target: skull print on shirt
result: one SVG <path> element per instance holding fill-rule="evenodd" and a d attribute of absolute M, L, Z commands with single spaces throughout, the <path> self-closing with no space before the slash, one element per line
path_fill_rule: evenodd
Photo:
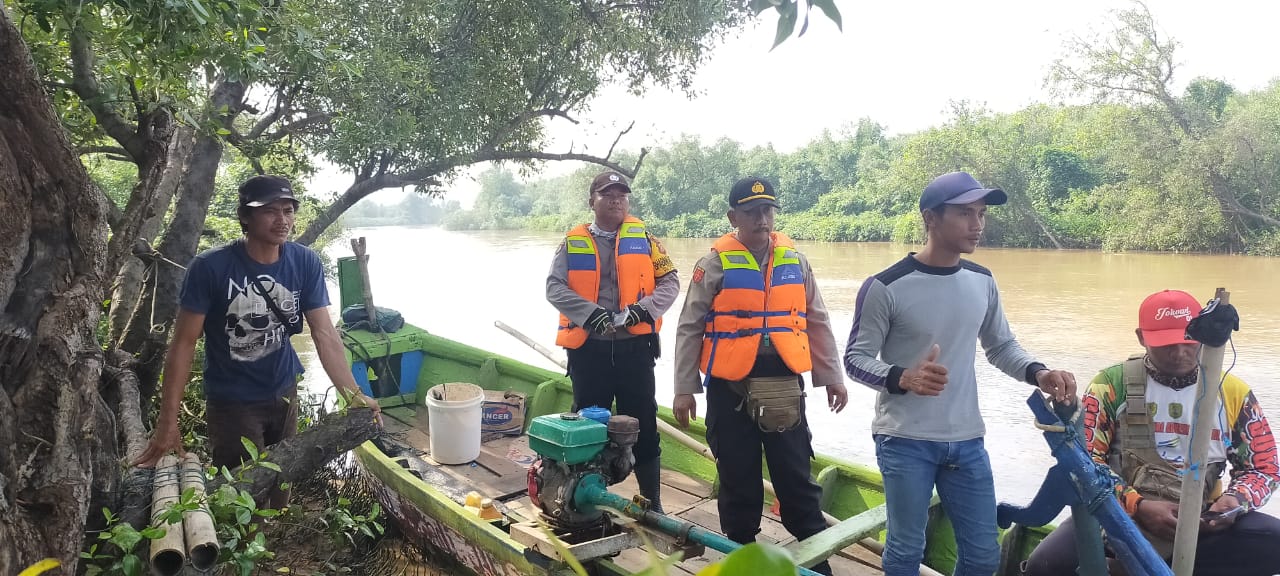
<path fill-rule="evenodd" d="M 229 344 L 231 358 L 236 361 L 249 362 L 258 360 L 279 350 L 288 339 L 288 332 L 267 303 L 257 286 L 247 277 L 229 279 L 226 296 L 228 301 L 225 328 Z M 298 323 L 298 292 L 289 290 L 268 274 L 260 274 L 258 278 L 259 283 L 290 323 Z"/>

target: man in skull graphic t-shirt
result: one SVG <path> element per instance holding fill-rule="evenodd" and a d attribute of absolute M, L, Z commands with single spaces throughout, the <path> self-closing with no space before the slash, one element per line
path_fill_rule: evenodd
<path fill-rule="evenodd" d="M 160 412 L 148 448 L 134 460 L 134 465 L 153 466 L 165 453 L 182 451 L 182 439 L 178 429 L 178 414 L 198 340 L 205 338 L 205 367 L 203 379 L 212 466 L 234 468 L 248 456 L 241 439 L 247 439 L 261 449 L 295 434 L 298 416 L 296 385 L 303 368 L 288 338 L 308 325 L 321 365 L 340 394 L 354 406 L 369 406 L 376 420 L 380 413 L 377 402 L 360 393 L 344 357 L 343 347 L 328 312 L 329 299 L 319 256 L 309 248 L 289 241 L 298 204 L 288 180 L 277 176 L 255 176 L 240 186 L 238 215 L 244 238 L 196 256 L 188 267 L 165 366 Z M 287 501 L 287 492 L 276 490 L 270 497 L 271 508 L 281 508 Z"/>
<path fill-rule="evenodd" d="M 302 311 L 329 306 L 321 261 L 313 251 L 291 242 L 281 245 L 281 259 L 267 266 L 247 258 L 243 242 L 234 242 L 197 256 L 190 265 L 182 291 L 181 305 L 184 309 L 203 313 L 206 350 L 205 394 L 212 401 L 261 402 L 285 396 L 303 370 L 297 354 L 289 343 L 290 327 L 279 319 L 266 300 L 272 299 L 288 323 L 297 326 L 302 322 Z"/>

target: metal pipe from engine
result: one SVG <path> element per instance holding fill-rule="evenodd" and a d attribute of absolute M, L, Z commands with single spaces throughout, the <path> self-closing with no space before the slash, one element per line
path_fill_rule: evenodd
<path fill-rule="evenodd" d="M 669 535 L 689 540 L 728 555 L 742 546 L 724 536 L 686 521 L 649 510 L 631 500 L 607 491 L 603 478 L 597 474 L 589 474 L 578 482 L 572 505 L 579 510 L 586 510 L 596 507 L 605 507 L 613 509 L 650 527 Z M 803 567 L 798 567 L 800 576 L 819 576 L 818 573 Z"/>
<path fill-rule="evenodd" d="M 153 574 L 164 576 L 174 576 L 181 572 L 185 563 L 184 538 L 182 522 L 160 526 L 165 529 L 165 535 L 150 542 L 150 564 Z M 159 525 L 160 518 L 164 512 L 179 500 L 180 487 L 178 460 L 176 456 L 170 454 L 163 456 L 157 464 L 153 481 L 153 495 L 151 511 L 152 525 Z"/>
<path fill-rule="evenodd" d="M 195 497 L 201 504 L 199 508 L 185 512 L 182 523 L 187 555 L 190 559 L 193 567 L 203 572 L 212 568 L 216 563 L 220 548 L 213 519 L 206 500 L 206 480 L 203 467 L 198 457 L 193 453 L 188 453 L 181 463 L 180 478 L 182 491 L 193 490 Z"/>

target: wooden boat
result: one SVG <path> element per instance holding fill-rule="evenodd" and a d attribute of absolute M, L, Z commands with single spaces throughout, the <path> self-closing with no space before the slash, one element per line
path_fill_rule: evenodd
<path fill-rule="evenodd" d="M 355 456 L 370 478 L 381 503 L 410 541 L 457 561 L 456 571 L 487 576 L 569 574 L 554 547 L 535 523 L 538 512 L 528 494 L 528 467 L 535 457 L 527 435 L 486 437 L 475 462 L 453 466 L 436 463 L 429 454 L 427 390 L 440 383 L 469 382 L 488 390 L 515 391 L 526 395 L 525 432 L 535 416 L 563 413 L 572 409 L 571 383 L 564 375 L 432 334 L 410 324 L 390 335 L 351 329 L 343 332 L 349 362 L 361 386 L 382 404 L 387 429 L 395 441 L 363 444 Z M 814 476 L 823 489 L 822 507 L 841 522 L 801 544 L 788 534 L 767 502 L 762 507 L 761 541 L 783 545 L 801 561 L 828 558 L 836 574 L 879 575 L 879 554 L 856 542 L 881 537 L 885 519 L 881 478 L 877 469 L 819 454 L 812 462 Z M 663 504 L 669 515 L 718 532 L 715 465 L 698 451 L 666 433 L 662 434 Z M 649 565 L 649 554 L 632 530 L 615 534 L 563 535 L 572 553 L 598 574 L 634 574 Z M 925 564 L 942 573 L 952 572 L 956 547 L 949 523 L 940 507 L 933 506 Z M 1004 549 L 1000 575 L 1019 575 L 1017 566 L 1047 533 L 1047 529 L 1014 527 L 1003 535 Z M 652 533 L 649 546 L 663 552 L 681 551 L 685 558 L 671 569 L 670 574 L 693 574 L 724 555 Z M 500 522 L 485 521 L 463 505 L 467 493 L 475 491 L 497 503 L 505 518 Z M 627 498 L 638 492 L 633 477 L 608 489 Z M 688 436 L 705 443 L 705 429 L 699 420 L 686 431 Z M 659 407 L 659 418 L 674 424 L 670 409 Z M 339 266 L 345 285 L 354 267 Z M 343 288 L 344 309 L 354 291 Z"/>

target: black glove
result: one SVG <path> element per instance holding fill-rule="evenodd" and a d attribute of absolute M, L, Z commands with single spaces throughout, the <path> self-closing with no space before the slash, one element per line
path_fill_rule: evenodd
<path fill-rule="evenodd" d="M 627 306 L 627 315 L 625 325 L 629 328 L 637 325 L 641 323 L 653 323 L 654 321 L 652 317 L 644 307 L 637 303 Z"/>
<path fill-rule="evenodd" d="M 1192 319 L 1187 328 L 1187 336 L 1206 345 L 1213 347 L 1221 347 L 1229 340 L 1231 331 L 1239 331 L 1239 315 L 1231 304 L 1218 305 L 1218 301 L 1214 299 L 1196 318 Z"/>
<path fill-rule="evenodd" d="M 588 317 L 583 327 L 598 334 L 605 335 L 613 333 L 614 328 L 612 320 L 612 316 L 605 308 L 598 308 Z"/>

